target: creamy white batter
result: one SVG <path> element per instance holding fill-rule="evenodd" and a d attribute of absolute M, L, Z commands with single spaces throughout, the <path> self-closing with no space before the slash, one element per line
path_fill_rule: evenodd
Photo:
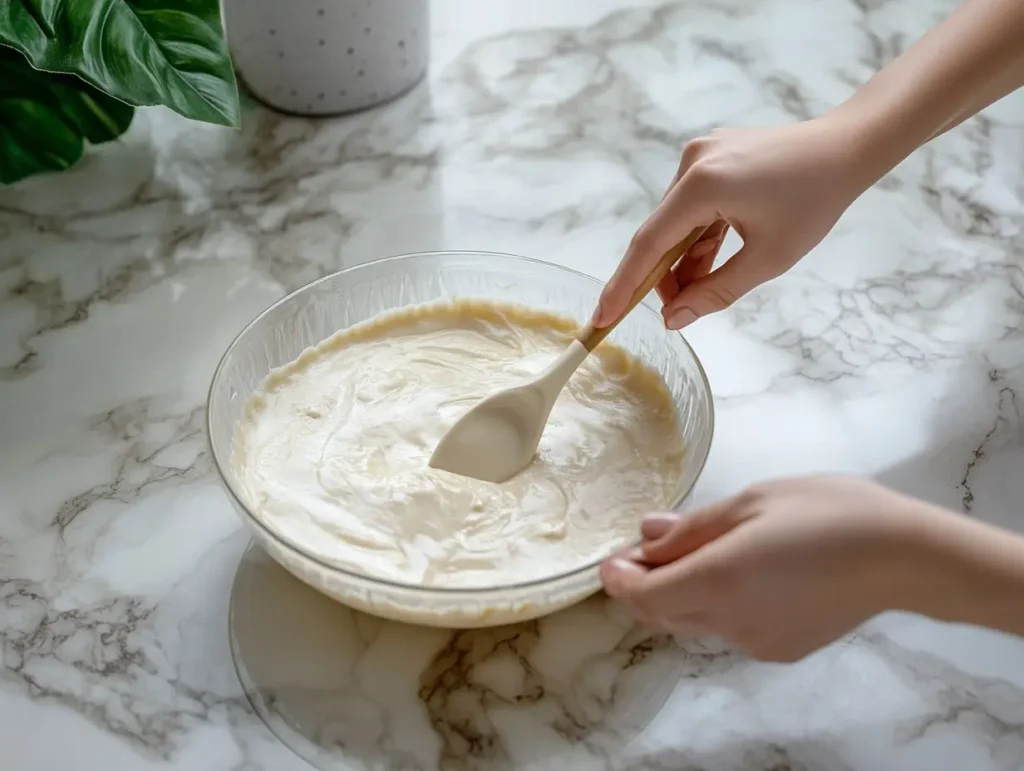
<path fill-rule="evenodd" d="M 556 575 L 581 566 L 636 538 L 638 520 L 647 512 L 667 505 L 678 495 L 683 454 L 678 421 L 670 395 L 658 375 L 618 348 L 606 343 L 585 361 L 555 404 L 535 461 L 519 475 L 499 486 L 427 467 L 432 451 L 449 426 L 479 399 L 539 372 L 572 341 L 573 321 L 511 305 L 462 302 L 411 308 L 341 332 L 303 353 L 297 360 L 271 373 L 248 401 L 236 432 L 235 474 L 248 507 L 267 527 L 325 561 L 369 576 L 416 584 L 457 587 L 497 586 Z"/>

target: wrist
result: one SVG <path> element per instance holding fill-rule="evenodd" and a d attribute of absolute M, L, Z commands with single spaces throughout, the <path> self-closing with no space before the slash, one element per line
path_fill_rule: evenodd
<path fill-rule="evenodd" d="M 838 152 L 843 154 L 848 184 L 852 187 L 854 199 L 865 192 L 904 160 L 928 138 L 931 130 L 911 127 L 902 117 L 887 110 L 885 105 L 877 103 L 872 99 L 858 94 L 819 118 L 832 136 Z"/>
<path fill-rule="evenodd" d="M 907 552 L 911 555 L 900 609 L 921 614 L 943 621 L 974 624 L 1024 634 L 1024 604 L 1019 600 L 1024 592 L 1024 538 L 951 512 L 922 504 L 922 510 L 915 533 L 907 533 Z"/>
<path fill-rule="evenodd" d="M 937 588 L 946 574 L 945 557 L 934 548 L 929 534 L 933 532 L 942 512 L 921 501 L 889 491 L 892 496 L 886 505 L 875 511 L 870 527 L 872 532 L 869 547 L 869 557 L 865 564 L 866 585 L 870 587 L 869 592 L 873 614 L 893 610 L 932 615 L 932 609 L 925 607 L 937 595 Z"/>
<path fill-rule="evenodd" d="M 1024 5 L 1018 0 L 974 0 L 963 4 L 944 21 L 870 79 L 848 100 L 830 112 L 831 118 L 847 128 L 852 152 L 859 156 L 861 177 L 870 186 L 921 145 L 1020 85 L 1024 67 L 1024 55 L 1020 43 L 1021 31 L 1024 27 Z"/>

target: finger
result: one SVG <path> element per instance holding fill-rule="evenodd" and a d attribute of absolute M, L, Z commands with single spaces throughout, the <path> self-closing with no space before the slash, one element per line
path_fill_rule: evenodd
<path fill-rule="evenodd" d="M 735 549 L 729 548 L 728 537 L 710 542 L 698 550 L 668 563 L 652 567 L 621 559 L 610 559 L 602 567 L 602 578 L 609 595 L 619 600 L 634 617 L 666 624 L 673 619 L 709 633 L 714 632 L 712 620 L 720 608 L 721 588 L 719 577 L 723 575 L 723 568 L 736 559 Z"/>
<path fill-rule="evenodd" d="M 673 305 L 682 289 L 711 272 L 719 248 L 713 242 L 708 244 L 695 254 L 689 254 L 675 266 L 671 272 L 678 288 L 669 299 L 663 301 L 662 313 L 664 317 L 665 309 Z"/>
<path fill-rule="evenodd" d="M 680 291 L 680 285 L 677 279 L 674 268 L 663 277 L 656 288 L 658 294 L 664 306 L 669 304 Z"/>
<path fill-rule="evenodd" d="M 701 583 L 701 576 L 708 563 L 714 561 L 714 554 L 707 560 L 704 550 L 672 562 L 648 569 L 639 569 L 623 580 L 615 578 L 615 594 L 609 593 L 619 599 L 638 617 L 657 619 L 663 622 L 670 618 L 680 619 L 704 616 L 713 604 L 713 587 Z"/>
<path fill-rule="evenodd" d="M 667 580 L 651 582 L 652 572 L 640 565 L 622 557 L 612 557 L 601 566 L 601 577 L 606 593 L 618 602 L 630 617 L 644 626 L 659 633 L 699 635 L 708 633 L 706 621 L 707 614 L 695 607 L 679 607 L 673 596 L 672 577 L 667 575 Z M 692 596 L 688 601 L 692 604 Z"/>
<path fill-rule="evenodd" d="M 728 224 L 723 221 L 719 221 L 708 228 L 698 241 L 659 283 L 657 291 L 664 307 L 670 304 L 682 288 L 697 278 L 709 273 L 720 250 Z"/>
<path fill-rule="evenodd" d="M 739 252 L 718 268 L 684 286 L 663 311 L 669 329 L 680 329 L 702 317 L 725 309 L 771 276 L 759 266 L 747 247 L 743 247 Z"/>
<path fill-rule="evenodd" d="M 681 289 L 701 277 L 709 273 L 720 250 L 729 226 L 722 220 L 713 225 L 707 230 L 702 238 L 673 269 L 677 284 Z"/>
<path fill-rule="evenodd" d="M 663 201 L 677 184 L 699 155 L 702 145 L 701 140 L 691 140 L 684 146 L 677 169 L 670 184 L 663 195 L 662 199 Z"/>
<path fill-rule="evenodd" d="M 612 323 L 621 315 L 637 287 L 650 273 L 665 253 L 696 228 L 709 225 L 718 219 L 706 196 L 701 195 L 700 184 L 686 184 L 690 176 L 687 172 L 662 201 L 636 234 L 614 274 L 602 293 L 592 322 L 600 328 Z"/>
<path fill-rule="evenodd" d="M 684 173 L 685 169 L 681 162 L 670 183 L 663 194 L 661 200 L 664 200 L 678 183 Z"/>
<path fill-rule="evenodd" d="M 706 229 L 697 245 L 704 244 L 713 245 L 716 251 L 721 245 L 729 228 L 729 224 L 724 220 L 718 220 Z"/>
<path fill-rule="evenodd" d="M 745 520 L 746 516 L 739 497 L 733 497 L 680 517 L 677 524 L 656 540 L 644 542 L 640 547 L 644 562 L 656 565 L 664 565 L 694 552 L 732 530 Z"/>
<path fill-rule="evenodd" d="M 708 272 L 720 247 L 721 230 L 717 224 L 710 227 L 701 238 L 679 261 L 674 267 L 673 271 L 681 288 L 685 286 L 693 280 L 695 272 L 699 271 L 699 265 L 708 265 L 703 271 L 703 274 Z M 707 237 L 707 233 L 717 228 L 719 233 Z"/>
<path fill-rule="evenodd" d="M 655 541 L 663 537 L 675 526 L 681 521 L 680 515 L 672 513 L 654 513 L 645 517 L 641 524 L 641 534 L 644 540 L 649 541 Z"/>
<path fill-rule="evenodd" d="M 605 561 L 601 566 L 600 574 L 605 590 L 609 596 L 620 599 L 629 597 L 636 593 L 642 585 L 648 571 L 637 563 L 620 556 L 615 556 Z"/>

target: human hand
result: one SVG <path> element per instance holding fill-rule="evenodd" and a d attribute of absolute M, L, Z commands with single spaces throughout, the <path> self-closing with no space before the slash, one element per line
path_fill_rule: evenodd
<path fill-rule="evenodd" d="M 679 634 L 716 634 L 758 658 L 792 662 L 831 642 L 874 615 L 888 609 L 915 609 L 919 596 L 931 596 L 937 587 L 933 578 L 944 571 L 932 565 L 932 554 L 923 546 L 921 535 L 954 517 L 924 503 L 903 496 L 867 480 L 853 477 L 809 477 L 775 481 L 758 485 L 741 494 L 688 515 L 655 515 L 646 519 L 641 530 L 645 539 L 639 550 L 610 558 L 601 568 L 607 593 L 619 599 L 636 618 L 659 630 Z"/>
<path fill-rule="evenodd" d="M 784 273 L 824 238 L 853 200 L 872 182 L 859 173 L 848 133 L 855 130 L 842 119 L 829 116 L 784 126 L 717 130 L 686 144 L 675 179 L 659 205 L 635 234 L 619 266 L 603 292 L 593 322 L 602 328 L 621 316 L 631 296 L 666 251 L 697 227 L 709 226 L 700 240 L 690 249 L 658 287 L 667 327 L 676 330 L 707 314 L 722 310 L 758 285 Z M 729 226 L 743 238 L 743 248 L 717 269 L 711 270 Z"/>

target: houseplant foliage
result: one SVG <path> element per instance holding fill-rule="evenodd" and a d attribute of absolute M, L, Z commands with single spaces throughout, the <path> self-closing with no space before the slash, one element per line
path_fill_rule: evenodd
<path fill-rule="evenodd" d="M 0 0 L 0 183 L 10 183 L 39 172 L 69 168 L 82 156 L 85 142 L 100 143 L 117 138 L 128 129 L 136 106 L 164 105 L 186 117 L 218 125 L 237 126 L 239 122 L 238 91 L 224 35 L 219 0 Z"/>

